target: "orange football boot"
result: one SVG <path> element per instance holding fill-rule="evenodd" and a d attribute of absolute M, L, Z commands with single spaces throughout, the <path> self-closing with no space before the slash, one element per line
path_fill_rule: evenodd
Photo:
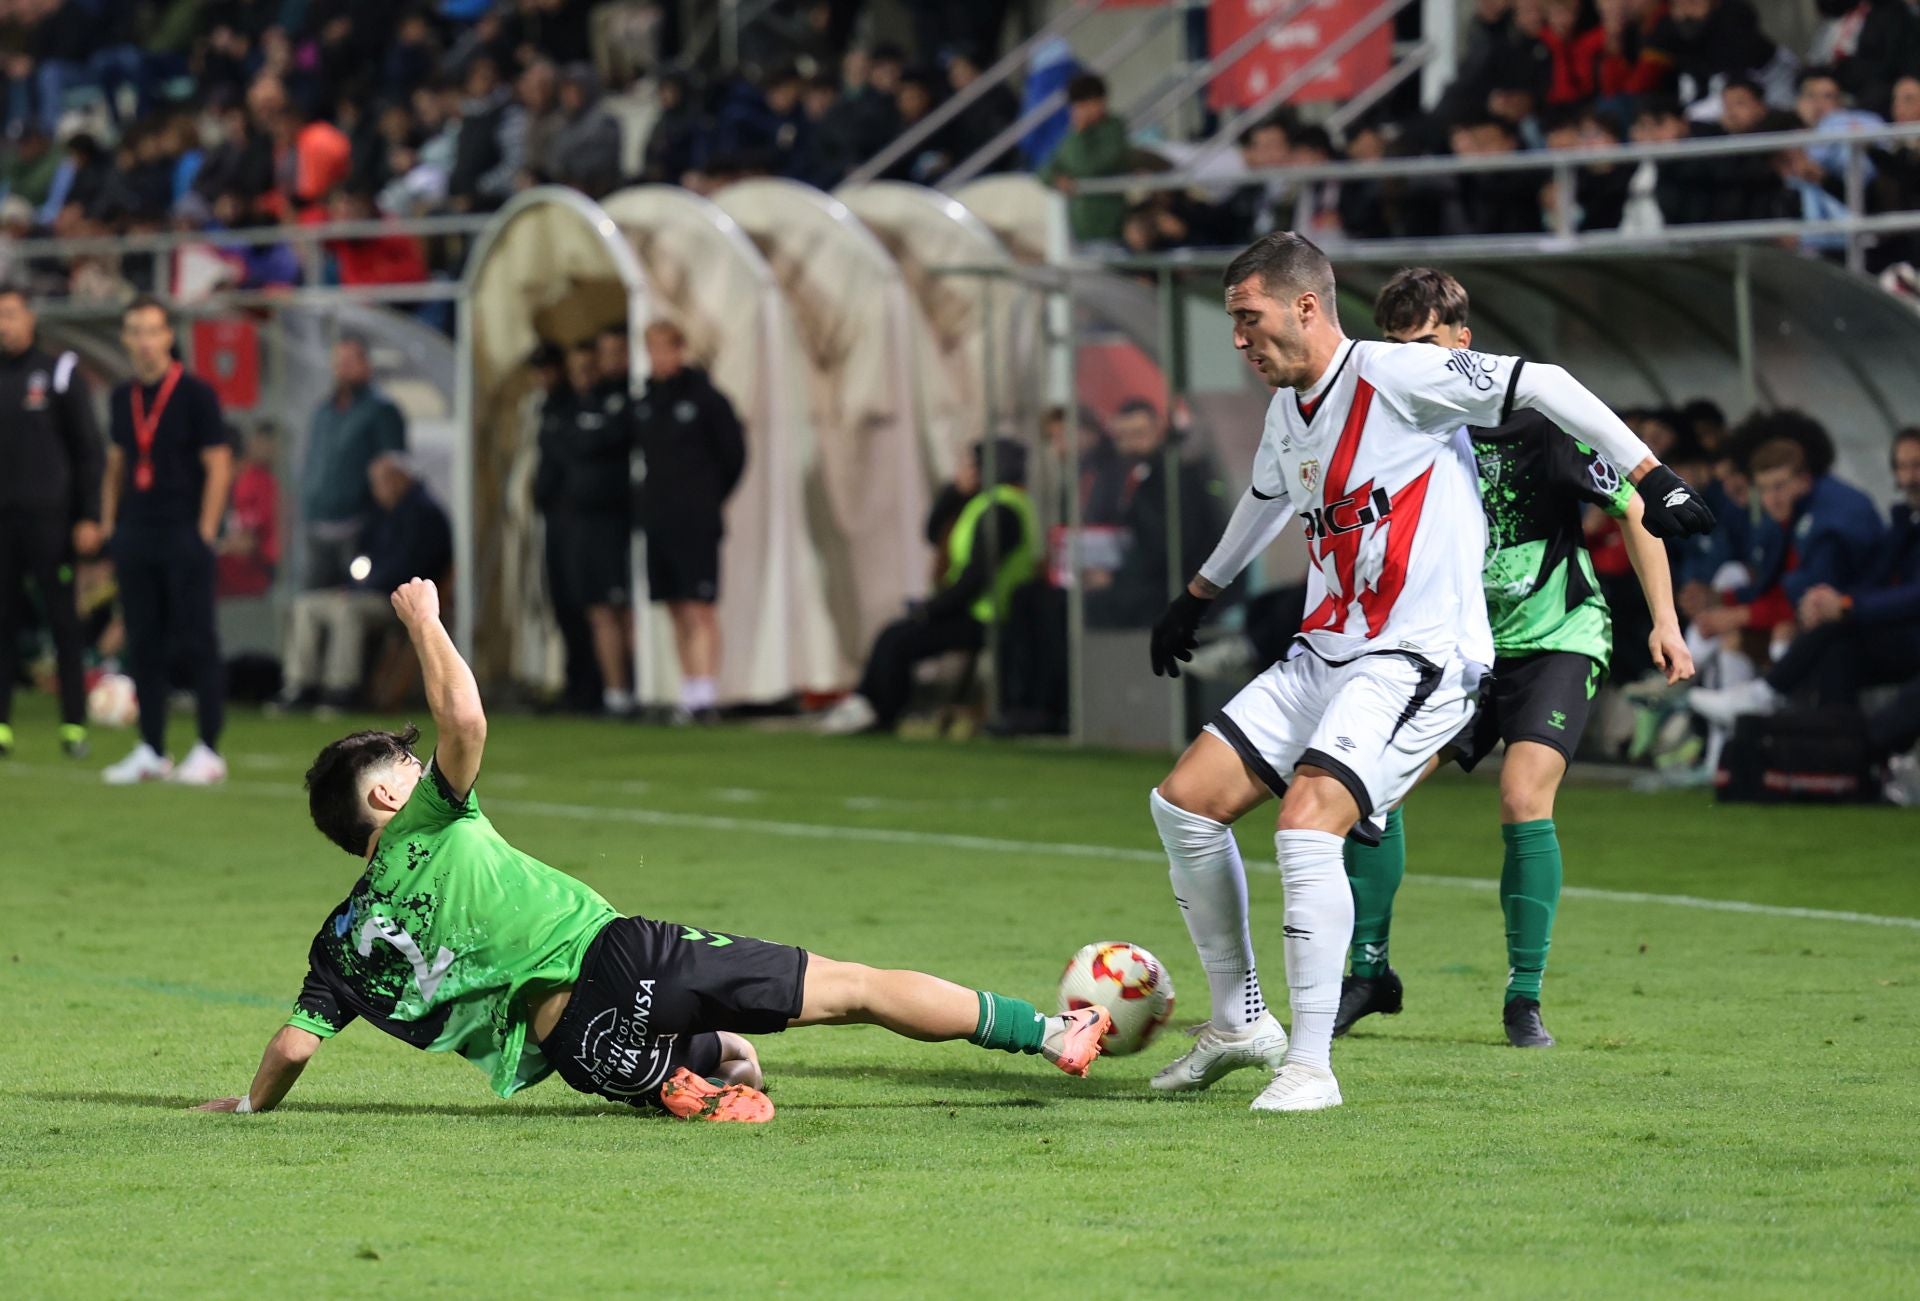
<path fill-rule="evenodd" d="M 668 1112 L 681 1119 L 728 1123 L 766 1123 L 774 1117 L 774 1106 L 764 1093 L 743 1084 L 719 1085 L 682 1067 L 661 1088 L 660 1101 Z"/>
<path fill-rule="evenodd" d="M 1092 1062 L 1101 1052 L 1100 1041 L 1112 1028 L 1111 1017 L 1105 1008 L 1094 1005 L 1061 1013 L 1062 1029 L 1055 1035 L 1049 1035 L 1042 1047 L 1042 1055 L 1068 1074 L 1085 1077 Z"/>

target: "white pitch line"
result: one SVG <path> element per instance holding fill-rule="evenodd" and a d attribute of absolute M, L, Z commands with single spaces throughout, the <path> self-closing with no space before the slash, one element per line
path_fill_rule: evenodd
<path fill-rule="evenodd" d="M 492 810 L 574 820 L 612 820 L 636 824 L 731 833 L 750 833 L 798 838 L 946 848 L 989 853 L 1070 857 L 1157 864 L 1166 862 L 1161 851 L 1068 842 L 1036 841 L 905 829 L 848 826 L 506 798 L 484 802 Z M 1561 890 L 1565 898 L 1620 904 L 1648 904 L 1728 913 L 1859 924 L 1920 931 L 1920 918 L 1759 903 L 1748 901 L 1569 886 Z M 1488 879 L 1408 873 L 1404 880 L 1416 884 L 1485 891 L 1498 890 L 1497 882 Z M 237 793 L 289 795 L 285 784 L 237 780 L 218 788 Z M 91 779 L 91 774 L 76 770 L 57 770 L 48 765 L 14 764 L 12 770 Z"/>
<path fill-rule="evenodd" d="M 949 848 L 990 853 L 1087 857 L 1113 861 L 1165 863 L 1165 855 L 1159 851 L 1065 842 L 1033 841 L 888 828 L 853 827 L 640 809 L 614 808 L 512 799 L 489 802 L 503 811 L 571 819 L 609 819 L 640 824 L 722 832 L 744 832 L 791 837 Z M 1570 886 L 1562 888 L 1563 897 L 1621 904 L 1649 904 L 1709 911 L 1873 925 L 1920 931 L 1920 918 L 1758 903 L 1747 901 Z M 1497 882 L 1484 879 L 1409 873 L 1404 879 L 1411 883 L 1488 891 L 1498 890 Z"/>

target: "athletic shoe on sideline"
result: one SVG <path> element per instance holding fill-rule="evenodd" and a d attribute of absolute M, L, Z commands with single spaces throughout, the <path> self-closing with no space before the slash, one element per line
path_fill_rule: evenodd
<path fill-rule="evenodd" d="M 197 743 L 184 760 L 174 769 L 169 779 L 178 784 L 201 786 L 210 786 L 223 783 L 228 776 L 227 766 L 222 758 L 203 743 Z"/>
<path fill-rule="evenodd" d="M 1510 1045 L 1519 1048 L 1546 1048 L 1554 1046 L 1556 1041 L 1542 1024 L 1540 1006 L 1538 1000 L 1522 996 L 1506 1002 L 1503 1012 L 1503 1022 Z"/>
<path fill-rule="evenodd" d="M 878 716 L 871 703 L 857 692 L 843 698 L 816 723 L 819 734 L 831 736 L 858 734 L 872 729 L 878 722 Z"/>
<path fill-rule="evenodd" d="M 1403 1009 L 1403 985 L 1397 973 L 1389 966 L 1381 977 L 1360 977 L 1349 975 L 1343 979 L 1341 995 L 1333 1031 L 1335 1038 L 1345 1035 L 1357 1020 L 1371 1014 L 1396 1015 Z"/>
<path fill-rule="evenodd" d="M 1100 1054 L 1100 1040 L 1112 1027 L 1111 1017 L 1103 1007 L 1096 1005 L 1064 1012 L 1058 1017 L 1060 1027 L 1048 1034 L 1042 1045 L 1042 1055 L 1066 1073 L 1085 1078 L 1091 1064 Z"/>
<path fill-rule="evenodd" d="M 143 741 L 126 757 L 102 770 L 102 780 L 108 785 L 132 785 L 147 781 L 165 780 L 174 769 L 171 760 L 158 754 Z"/>
<path fill-rule="evenodd" d="M 1289 1062 L 1274 1077 L 1267 1087 L 1250 1104 L 1250 1110 L 1265 1112 L 1293 1112 L 1322 1110 L 1340 1106 L 1344 1102 L 1336 1080 L 1330 1070 Z"/>
<path fill-rule="evenodd" d="M 1274 1071 L 1280 1070 L 1288 1045 L 1286 1034 L 1270 1010 L 1252 1024 L 1239 1030 L 1224 1029 L 1208 1021 L 1190 1031 L 1196 1041 L 1190 1050 L 1157 1073 L 1150 1082 L 1153 1088 L 1164 1091 L 1201 1091 L 1237 1069 L 1258 1065 Z"/>
<path fill-rule="evenodd" d="M 683 1067 L 677 1069 L 661 1089 L 660 1098 L 663 1107 L 671 1114 L 682 1119 L 724 1123 L 766 1123 L 774 1117 L 774 1106 L 765 1094 L 744 1084 L 723 1085 L 697 1075 Z"/>

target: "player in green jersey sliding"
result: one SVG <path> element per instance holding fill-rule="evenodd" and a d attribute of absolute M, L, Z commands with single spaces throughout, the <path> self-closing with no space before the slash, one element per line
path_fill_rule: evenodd
<path fill-rule="evenodd" d="M 1469 770 L 1501 741 L 1507 746 L 1500 774 L 1501 829 L 1506 851 L 1499 885 L 1510 963 L 1502 1017 L 1509 1042 L 1518 1047 L 1550 1047 L 1554 1041 L 1540 1020 L 1542 979 L 1562 880 L 1562 854 L 1553 818 L 1555 795 L 1581 737 L 1596 689 L 1606 673 L 1612 649 L 1611 617 L 1583 543 L 1583 507 L 1594 504 L 1621 521 L 1627 550 L 1653 617 L 1651 656 L 1672 683 L 1693 676 L 1693 663 L 1678 625 L 1665 549 L 1642 525 L 1643 504 L 1628 481 L 1603 456 L 1567 437 L 1542 415 L 1523 410 L 1498 429 L 1471 431 L 1490 533 L 1483 582 L 1497 658 L 1476 722 L 1445 755 Z M 1356 908 L 1353 938 L 1334 1034 L 1342 1035 L 1362 1016 L 1400 1011 L 1403 983 L 1387 961 L 1393 898 L 1405 874 L 1406 849 L 1400 810 L 1395 809 L 1376 848 L 1348 838 L 1343 854 Z M 1397 273 L 1377 295 L 1376 324 L 1393 341 L 1471 348 L 1467 291 L 1454 277 L 1429 267 Z"/>
<path fill-rule="evenodd" d="M 753 1122 L 771 1119 L 756 1052 L 743 1036 L 821 1024 L 874 1024 L 922 1041 L 966 1040 L 984 1048 L 1041 1055 L 1067 1073 L 1084 1076 L 1111 1021 L 1097 1006 L 1048 1018 L 1026 1003 L 910 971 L 874 969 L 743 936 L 620 914 L 587 885 L 515 849 L 492 827 L 474 792 L 488 729 L 475 679 L 441 624 L 435 584 L 416 578 L 394 591 L 391 601 L 420 658 L 437 746 L 424 764 L 412 752 L 417 732 L 357 732 L 325 747 L 306 777 L 317 829 L 367 868 L 320 929 L 309 950 L 309 972 L 288 1023 L 271 1039 L 246 1097 L 210 1100 L 201 1110 L 246 1113 L 279 1105 L 321 1043 L 359 1016 L 416 1048 L 457 1053 L 479 1068 L 502 1098 L 557 1072 L 574 1089 L 692 1119 Z"/>

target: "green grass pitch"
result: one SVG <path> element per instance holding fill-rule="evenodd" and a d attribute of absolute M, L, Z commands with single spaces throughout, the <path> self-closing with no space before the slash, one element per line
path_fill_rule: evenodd
<path fill-rule="evenodd" d="M 1408 805 L 1411 864 L 1393 942 L 1409 1005 L 1335 1047 L 1347 1106 L 1324 1114 L 1254 1118 L 1245 1106 L 1262 1081 L 1243 1072 L 1197 1098 L 1152 1097 L 1146 1079 L 1179 1048 L 1177 1034 L 1075 1082 L 1032 1060 L 898 1040 L 877 1029 L 813 1029 L 761 1041 L 778 1119 L 755 1130 L 675 1124 L 574 1095 L 555 1080 L 501 1103 L 472 1068 L 354 1027 L 323 1049 L 282 1111 L 250 1119 L 189 1113 L 190 1103 L 241 1091 L 299 984 L 307 941 L 357 872 L 307 825 L 298 778 L 333 726 L 238 719 L 227 742 L 235 779 L 226 790 L 107 789 L 54 754 L 49 717 L 28 711 L 0 780 L 0 1293 L 8 1297 L 767 1294 L 920 1296 L 1170 1294 L 1911 1295 L 1920 1227 L 1920 922 L 1920 896 L 1920 822 L 1896 810 L 1753 809 L 1576 784 L 1560 802 L 1569 878 L 1545 994 L 1557 1050 L 1523 1054 L 1503 1046 L 1496 796 L 1486 780 L 1439 780 Z M 1100 937 L 1133 939 L 1166 959 L 1181 992 L 1176 1024 L 1204 1017 L 1206 990 L 1156 856 L 1145 796 L 1164 759 L 1000 747 L 834 742 L 737 730 L 685 733 L 500 717 L 480 792 L 510 840 L 588 881 L 622 909 L 800 943 L 832 956 L 916 967 L 1043 1002 L 1072 950 Z M 1282 999 L 1279 886 L 1265 812 L 1243 831 L 1270 995 Z M 1713 910 L 1672 896 L 1766 904 L 1758 911 Z"/>

